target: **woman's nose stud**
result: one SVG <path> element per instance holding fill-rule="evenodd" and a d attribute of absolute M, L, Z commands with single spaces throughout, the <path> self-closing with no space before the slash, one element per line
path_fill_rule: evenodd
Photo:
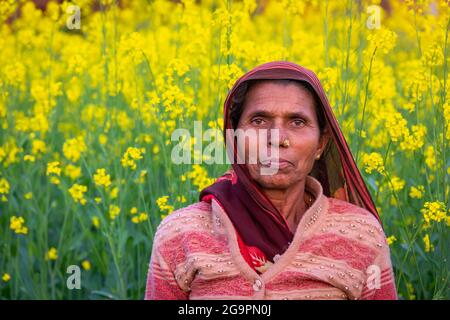
<path fill-rule="evenodd" d="M 280 145 L 284 147 L 289 147 L 290 143 L 288 139 L 286 139 L 288 138 L 284 139 L 282 143 Z"/>

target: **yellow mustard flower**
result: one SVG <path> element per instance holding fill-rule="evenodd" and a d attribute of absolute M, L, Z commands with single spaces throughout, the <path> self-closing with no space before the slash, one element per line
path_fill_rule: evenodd
<path fill-rule="evenodd" d="M 396 237 L 394 236 L 389 236 L 387 239 L 387 241 L 388 245 L 392 245 L 395 241 L 397 241 Z"/>
<path fill-rule="evenodd" d="M 46 153 L 47 150 L 45 142 L 39 139 L 34 139 L 32 142 L 32 154 L 36 155 L 38 154 L 42 154 Z"/>
<path fill-rule="evenodd" d="M 84 197 L 84 195 L 87 191 L 87 186 L 76 184 L 74 184 L 69 190 L 69 192 L 71 195 L 74 201 L 83 205 L 87 204 L 86 203 L 86 199 Z"/>
<path fill-rule="evenodd" d="M 108 141 L 108 137 L 104 134 L 100 134 L 98 138 L 99 143 L 104 146 Z"/>
<path fill-rule="evenodd" d="M 95 216 L 92 217 L 92 222 L 93 226 L 97 229 L 99 229 L 100 225 L 100 221 L 99 217 Z"/>
<path fill-rule="evenodd" d="M 81 156 L 87 149 L 87 147 L 82 136 L 78 136 L 78 137 L 70 139 L 67 140 L 63 145 L 63 153 L 65 157 L 69 160 L 74 162 L 78 161 Z"/>
<path fill-rule="evenodd" d="M 45 260 L 57 260 L 58 256 L 58 253 L 56 248 L 52 247 L 48 250 L 48 251 L 45 256 Z"/>
<path fill-rule="evenodd" d="M 10 274 L 6 273 L 5 272 L 2 276 L 2 280 L 3 282 L 7 282 L 10 281 L 11 277 Z"/>
<path fill-rule="evenodd" d="M 425 252 L 427 252 L 434 251 L 434 247 L 432 243 L 431 245 L 429 234 L 426 234 L 423 238 L 425 248 Z"/>
<path fill-rule="evenodd" d="M 425 192 L 425 189 L 423 185 L 418 185 L 417 187 L 413 186 L 410 189 L 409 195 L 411 198 L 415 198 L 420 199 L 422 198 Z"/>
<path fill-rule="evenodd" d="M 110 192 L 110 196 L 112 200 L 113 199 L 117 198 L 119 190 L 119 188 L 118 187 L 114 187 Z"/>
<path fill-rule="evenodd" d="M 148 215 L 144 212 L 143 212 L 138 215 L 134 215 L 131 219 L 132 222 L 136 224 L 140 223 L 147 220 L 148 219 Z"/>
<path fill-rule="evenodd" d="M 31 162 L 35 162 L 36 158 L 34 157 L 36 156 L 30 155 L 26 154 L 28 155 L 24 155 L 23 160 L 26 161 Z"/>
<path fill-rule="evenodd" d="M 133 170 L 135 170 L 137 166 L 136 161 L 137 160 L 139 160 L 143 158 L 143 154 L 145 154 L 145 150 L 144 148 L 140 148 L 128 147 L 121 160 L 121 163 L 123 167 L 129 167 Z"/>
<path fill-rule="evenodd" d="M 46 175 L 48 176 L 52 174 L 59 176 L 61 175 L 61 171 L 60 162 L 58 161 L 54 161 L 47 164 L 47 168 Z"/>
<path fill-rule="evenodd" d="M 67 164 L 64 169 L 64 174 L 70 178 L 71 180 L 75 180 L 81 177 L 81 167 L 73 165 L 74 164 Z"/>
<path fill-rule="evenodd" d="M 12 230 L 17 234 L 26 234 L 28 233 L 28 229 L 25 225 L 25 220 L 23 217 L 19 216 L 20 217 L 14 216 L 13 215 L 10 219 L 10 229 Z"/>
<path fill-rule="evenodd" d="M 110 186 L 111 184 L 110 175 L 106 173 L 106 169 L 102 168 L 98 169 L 97 170 L 93 177 L 94 179 L 95 184 L 99 186 L 103 186 L 106 188 Z"/>
<path fill-rule="evenodd" d="M 430 225 L 431 221 L 434 221 L 439 222 L 447 218 L 447 210 L 444 202 L 439 201 L 435 201 L 433 202 L 426 202 L 421 210 L 421 212 L 425 221 L 425 227 L 431 226 Z"/>
<path fill-rule="evenodd" d="M 168 205 L 168 200 L 169 196 L 161 196 L 163 197 L 159 197 L 156 201 L 156 205 L 157 204 L 161 212 L 165 212 L 169 213 L 173 211 L 174 209 L 174 207 L 170 205 Z"/>
<path fill-rule="evenodd" d="M 147 213 L 143 212 L 141 213 L 140 213 L 139 217 L 139 221 L 142 222 L 148 220 L 148 216 Z"/>
<path fill-rule="evenodd" d="M 425 162 L 428 167 L 432 170 L 435 170 L 436 164 L 436 157 L 434 147 L 431 145 L 425 149 Z"/>
<path fill-rule="evenodd" d="M 120 212 L 120 208 L 118 206 L 114 205 L 110 205 L 109 208 L 109 215 L 111 220 L 115 220 L 117 216 L 118 216 Z"/>
<path fill-rule="evenodd" d="M 55 176 L 51 176 L 50 179 L 50 183 L 56 185 L 60 184 L 60 179 Z"/>
<path fill-rule="evenodd" d="M 6 194 L 7 195 L 9 194 L 10 186 L 8 181 L 4 178 L 0 178 L 0 193 L 2 202 L 6 202 L 7 200 Z"/>
<path fill-rule="evenodd" d="M 392 176 L 391 181 L 390 179 L 391 184 L 390 187 L 395 191 L 399 191 L 403 189 L 405 184 L 405 181 L 402 179 L 396 176 Z"/>
<path fill-rule="evenodd" d="M 199 191 L 206 187 L 214 182 L 214 178 L 209 178 L 206 169 L 197 164 L 194 164 L 193 167 L 192 171 L 188 172 L 187 176 L 191 179 L 193 185 L 196 186 Z"/>
<path fill-rule="evenodd" d="M 373 152 L 369 154 L 363 154 L 362 161 L 365 168 L 365 171 L 370 174 L 374 170 L 379 172 L 379 173 L 383 174 L 385 173 L 384 162 L 382 157 L 380 153 L 374 152 Z"/>
<path fill-rule="evenodd" d="M 91 269 L 91 265 L 90 261 L 86 260 L 83 260 L 82 262 L 82 266 L 84 270 L 89 271 Z"/>

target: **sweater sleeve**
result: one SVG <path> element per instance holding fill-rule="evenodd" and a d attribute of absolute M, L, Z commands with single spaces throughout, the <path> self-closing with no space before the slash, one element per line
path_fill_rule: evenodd
<path fill-rule="evenodd" d="M 189 293 L 181 289 L 176 280 L 173 272 L 158 249 L 157 243 L 154 242 L 150 261 L 147 278 L 145 297 L 145 300 L 189 300 Z"/>
<path fill-rule="evenodd" d="M 390 252 L 388 244 L 385 242 L 380 252 L 373 263 L 366 271 L 367 276 L 365 285 L 361 296 L 361 300 L 398 300 L 393 269 L 390 256 Z"/>

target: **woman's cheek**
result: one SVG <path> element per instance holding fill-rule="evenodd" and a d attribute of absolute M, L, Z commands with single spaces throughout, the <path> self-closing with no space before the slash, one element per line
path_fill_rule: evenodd
<path fill-rule="evenodd" d="M 311 141 L 303 141 L 296 144 L 296 148 L 295 152 L 298 156 L 298 169 L 307 169 L 313 165 L 315 160 L 316 152 L 318 144 L 313 140 L 309 140 Z"/>

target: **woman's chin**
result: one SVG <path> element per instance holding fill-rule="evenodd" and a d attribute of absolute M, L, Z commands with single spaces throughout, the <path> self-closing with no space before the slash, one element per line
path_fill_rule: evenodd
<path fill-rule="evenodd" d="M 256 178 L 255 181 L 259 183 L 263 188 L 268 189 L 285 189 L 289 187 L 293 184 L 295 179 L 290 175 L 292 174 L 287 174 L 279 172 L 278 174 L 267 176 L 269 175 L 262 175 Z"/>

